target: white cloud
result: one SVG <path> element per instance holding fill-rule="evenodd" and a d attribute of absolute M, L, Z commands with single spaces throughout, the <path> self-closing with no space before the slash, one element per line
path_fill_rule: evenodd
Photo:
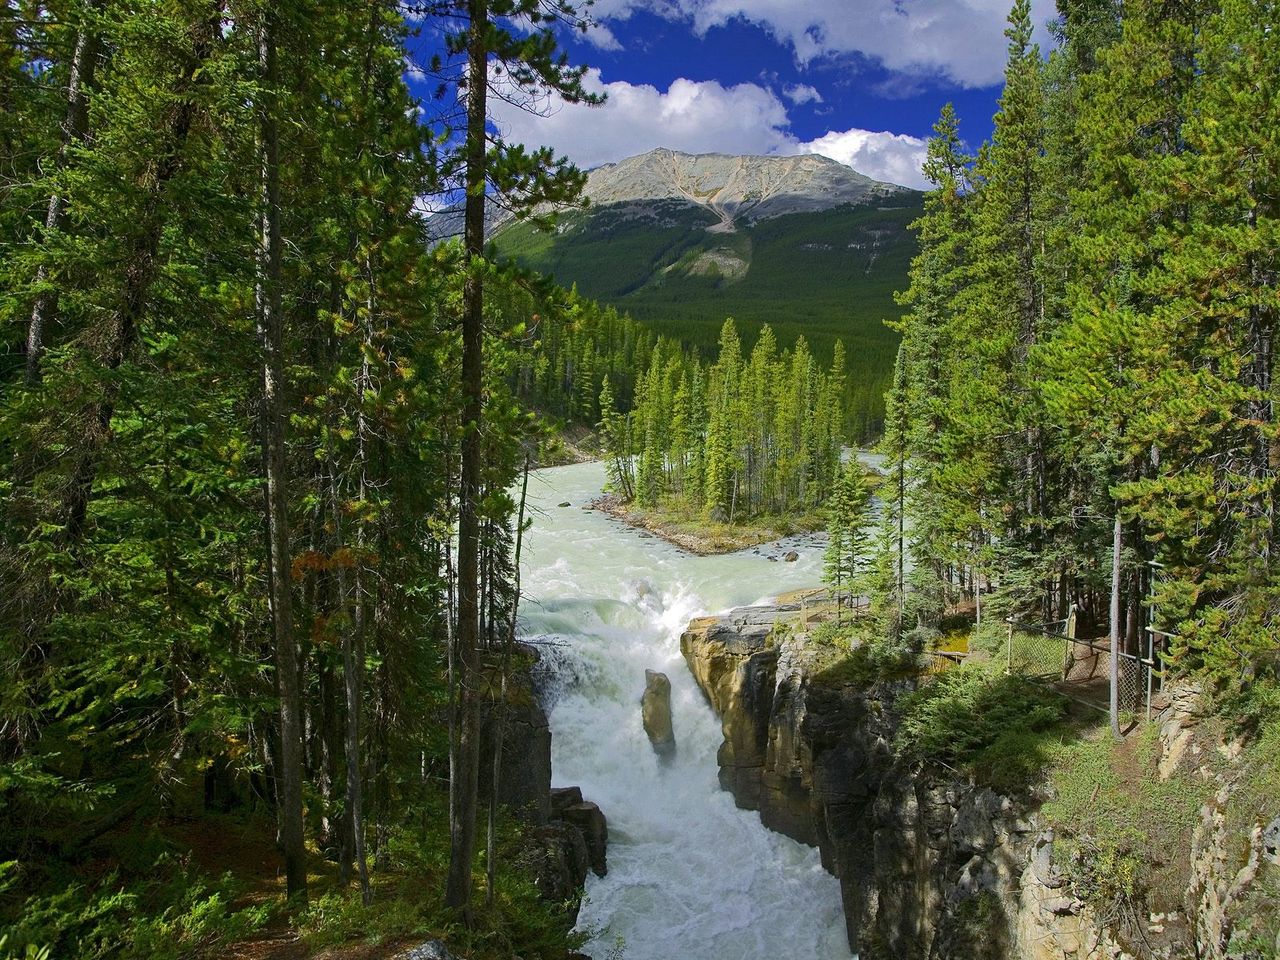
<path fill-rule="evenodd" d="M 598 49 L 605 51 L 618 51 L 624 48 L 618 40 L 612 30 L 602 22 L 593 22 L 588 28 L 585 34 L 587 40 Z"/>
<path fill-rule="evenodd" d="M 493 116 L 502 135 L 513 142 L 551 146 L 585 168 L 611 162 L 661 146 L 689 152 L 776 153 L 788 142 L 784 129 L 789 124 L 785 107 L 772 91 L 749 83 L 726 87 L 715 81 L 674 80 L 665 92 L 654 87 L 623 82 L 603 83 L 598 70 L 592 69 L 583 80 L 590 91 L 607 93 L 609 99 L 601 108 L 559 103 L 537 116 L 505 102 L 494 102 Z"/>
<path fill-rule="evenodd" d="M 805 84 L 789 84 L 783 88 L 783 95 L 794 104 L 798 106 L 808 103 L 820 104 L 824 102 L 822 95 L 815 87 Z"/>
<path fill-rule="evenodd" d="M 1010 0 L 603 0 L 592 8 L 592 16 L 604 21 L 627 19 L 635 10 L 646 9 L 665 17 L 689 21 L 699 34 L 739 17 L 760 25 L 793 49 L 797 60 L 803 64 L 818 58 L 856 54 L 872 58 L 893 72 L 914 76 L 937 77 L 964 87 L 983 87 L 1001 82 L 1007 42 L 1003 36 Z M 1033 0 L 1032 15 L 1040 42 L 1048 43 L 1048 34 L 1038 26 L 1054 15 L 1054 0 Z"/>
<path fill-rule="evenodd" d="M 692 153 L 711 152 L 770 155 L 821 154 L 844 163 L 873 178 L 915 187 L 926 186 L 918 167 L 924 158 L 925 141 L 910 136 L 856 129 L 831 133 L 804 143 L 790 133 L 786 107 L 772 90 L 750 82 L 727 87 L 715 81 L 675 80 L 665 92 L 649 85 L 602 81 L 599 71 L 592 69 L 583 80 L 588 89 L 609 96 L 603 107 L 557 104 L 533 114 L 501 99 L 493 101 L 493 115 L 502 137 L 531 146 L 550 146 L 584 168 L 617 161 L 661 146 Z"/>
<path fill-rule="evenodd" d="M 799 145 L 799 152 L 818 154 L 834 159 L 876 179 L 927 190 L 930 185 L 921 171 L 928 147 L 925 140 L 908 135 L 852 129 L 844 132 L 830 132 L 819 138 Z"/>

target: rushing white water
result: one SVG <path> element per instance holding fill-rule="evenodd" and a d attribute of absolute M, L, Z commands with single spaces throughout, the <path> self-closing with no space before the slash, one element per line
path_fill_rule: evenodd
<path fill-rule="evenodd" d="M 589 879 L 579 925 L 599 932 L 585 950 L 596 960 L 611 956 L 621 941 L 626 960 L 849 960 L 837 881 L 822 869 L 817 851 L 763 828 L 755 812 L 739 810 L 717 782 L 716 752 L 721 741 L 720 723 L 694 683 L 679 652 L 679 635 L 692 617 L 758 601 L 790 589 L 819 582 L 822 548 L 814 539 L 718 557 L 696 557 L 626 527 L 600 513 L 581 509 L 601 488 L 605 475 L 600 463 L 542 470 L 530 477 L 529 498 L 534 523 L 524 542 L 522 634 L 545 644 L 544 661 L 552 674 L 553 775 L 555 784 L 575 784 L 604 810 L 609 822 L 608 876 Z M 646 668 L 664 671 L 671 680 L 677 759 L 661 768 L 642 729 L 639 704 Z M 799 562 L 781 562 L 782 549 L 797 549 Z"/>

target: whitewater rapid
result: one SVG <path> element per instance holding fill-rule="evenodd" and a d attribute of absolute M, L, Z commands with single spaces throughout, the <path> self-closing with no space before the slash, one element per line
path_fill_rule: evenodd
<path fill-rule="evenodd" d="M 849 960 L 837 881 L 822 869 L 817 851 L 763 828 L 755 812 L 739 810 L 717 781 L 716 753 L 721 741 L 720 724 L 693 681 L 679 652 L 679 635 L 692 617 L 754 602 L 820 581 L 821 547 L 810 538 L 786 545 L 800 553 L 798 562 L 771 561 L 782 549 L 769 548 L 716 557 L 695 557 L 582 506 L 599 493 L 605 478 L 600 463 L 540 470 L 530 477 L 529 502 L 533 523 L 524 543 L 522 636 L 543 646 L 553 742 L 553 783 L 577 786 L 606 813 L 609 825 L 608 876 L 589 878 L 578 926 L 595 934 L 584 950 L 596 960 L 619 957 L 634 960 Z M 671 680 L 677 757 L 661 768 L 642 729 L 639 704 L 646 668 L 664 671 Z"/>

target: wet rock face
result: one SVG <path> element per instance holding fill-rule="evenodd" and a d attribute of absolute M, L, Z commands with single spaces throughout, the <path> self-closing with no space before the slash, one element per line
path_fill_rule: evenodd
<path fill-rule="evenodd" d="M 545 901 L 572 904 L 565 921 L 570 928 L 576 921 L 578 902 L 589 871 L 601 876 L 606 872 L 607 821 L 599 806 L 584 799 L 579 787 L 551 788 L 551 736 L 547 716 L 536 698 L 531 669 L 509 677 L 507 701 L 496 710 L 487 704 L 482 720 L 481 796 L 488 796 L 492 776 L 495 724 L 501 723 L 502 737 L 498 790 L 499 802 L 532 825 L 521 859 Z M 537 650 L 524 648 L 531 663 L 537 659 Z"/>
<path fill-rule="evenodd" d="M 1229 828 L 1225 812 L 1233 786 L 1226 782 L 1202 812 L 1189 849 L 1174 854 L 1190 858 L 1190 883 L 1180 896 L 1185 908 L 1141 916 L 1138 939 L 1076 897 L 1055 859 L 1055 838 L 1036 815 L 1044 794 L 1010 799 L 941 768 L 925 768 L 895 752 L 897 698 L 907 689 L 901 685 L 860 686 L 824 682 L 802 634 L 772 628 L 798 606 L 748 607 L 691 623 L 680 644 L 693 675 L 723 722 L 720 779 L 741 807 L 758 810 L 764 825 L 819 848 L 824 865 L 840 882 L 850 946 L 866 960 L 1035 960 L 1251 960 L 1264 954 L 1241 953 L 1230 946 L 1236 921 L 1256 885 L 1280 862 L 1280 818 L 1263 818 L 1243 837 Z M 1160 731 L 1160 775 L 1166 776 L 1199 749 L 1190 735 L 1203 719 L 1195 691 L 1174 691 Z"/>
<path fill-rule="evenodd" d="M 480 771 L 480 797 L 488 797 L 491 788 L 496 722 L 502 724 L 502 747 L 498 784 L 499 803 L 524 820 L 537 824 L 546 824 L 551 814 L 551 734 L 546 714 L 531 694 L 523 677 L 511 685 L 508 701 L 496 714 L 490 703 L 482 707 L 481 729 L 483 749 Z"/>
<path fill-rule="evenodd" d="M 578 901 L 589 870 L 590 857 L 585 840 L 578 829 L 563 821 L 555 820 L 532 831 L 521 855 L 522 864 L 532 877 L 542 900 L 552 903 L 567 903 L 574 904 L 570 911 L 569 926 L 576 922 Z"/>
<path fill-rule="evenodd" d="M 598 876 L 605 876 L 607 872 L 607 862 L 606 858 L 608 833 L 606 817 L 595 803 L 584 800 L 579 787 L 552 789 L 551 803 L 554 817 L 576 829 L 583 838 L 591 871 Z"/>
<path fill-rule="evenodd" d="M 643 728 L 659 758 L 664 762 L 669 762 L 675 756 L 676 746 L 672 720 L 670 680 L 665 674 L 650 670 L 645 671 L 646 685 L 641 700 Z"/>

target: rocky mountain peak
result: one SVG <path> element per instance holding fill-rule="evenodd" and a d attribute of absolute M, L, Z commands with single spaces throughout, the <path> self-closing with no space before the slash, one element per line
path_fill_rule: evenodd
<path fill-rule="evenodd" d="M 703 207 L 716 214 L 720 221 L 714 229 L 730 231 L 738 220 L 754 221 L 792 213 L 820 211 L 848 204 L 859 205 L 904 192 L 906 188 L 872 179 L 835 160 L 818 155 L 778 156 L 738 156 L 722 154 L 688 154 L 663 147 L 628 159 L 589 170 L 585 193 L 594 206 L 672 201 Z"/>

